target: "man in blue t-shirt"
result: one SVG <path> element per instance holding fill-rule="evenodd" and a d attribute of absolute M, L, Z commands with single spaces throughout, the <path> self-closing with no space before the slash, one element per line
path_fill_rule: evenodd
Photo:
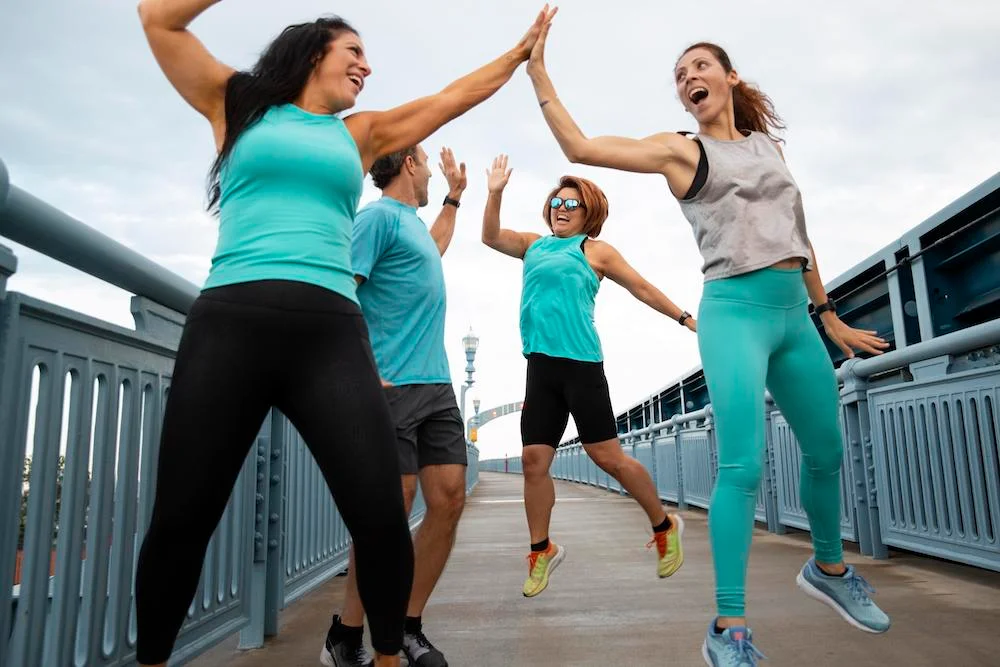
<path fill-rule="evenodd" d="M 467 183 L 464 163 L 458 167 L 450 149 L 442 149 L 440 166 L 448 182 L 449 193 L 430 231 L 416 212 L 428 203 L 428 184 L 431 173 L 427 155 L 419 145 L 379 159 L 370 169 L 374 183 L 382 192 L 382 198 L 362 208 L 355 217 L 351 258 L 358 285 L 357 294 L 369 331 L 372 348 L 396 426 L 404 499 L 408 514 L 416 495 L 418 475 L 427 513 L 414 539 L 415 557 L 414 583 L 408 605 L 403 651 L 412 667 L 448 667 L 444 656 L 426 639 L 421 628 L 421 614 L 449 556 L 464 503 L 467 456 L 464 429 L 452 383 L 444 345 L 446 293 L 441 259 L 452 239 L 459 201 Z M 368 667 L 374 663 L 362 643 L 364 611 L 355 585 L 352 549 L 343 615 L 334 617 L 322 656 L 325 664 L 341 667 Z"/>

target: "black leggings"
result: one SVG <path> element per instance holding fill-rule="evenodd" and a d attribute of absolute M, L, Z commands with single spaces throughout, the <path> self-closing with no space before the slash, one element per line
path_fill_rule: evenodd
<path fill-rule="evenodd" d="M 377 372 L 363 315 L 355 303 L 325 288 L 299 282 L 261 281 L 205 290 L 192 307 L 181 338 L 164 417 L 152 519 L 140 553 L 136 578 L 137 660 L 145 665 L 167 661 L 196 589 L 210 537 L 217 526 L 249 450 L 271 406 L 286 415 L 308 445 L 325 478 L 355 545 L 358 589 L 368 618 L 375 650 L 392 656 L 400 651 L 406 608 L 413 577 L 413 549 L 403 504 L 395 431 Z"/>

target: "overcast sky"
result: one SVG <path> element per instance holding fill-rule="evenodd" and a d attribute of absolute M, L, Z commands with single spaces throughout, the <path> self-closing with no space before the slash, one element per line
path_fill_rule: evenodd
<path fill-rule="evenodd" d="M 1000 169 L 1000 8 L 989 0 L 810 3 L 775 0 L 734 3 L 715 0 L 681 4 L 656 0 L 564 1 L 550 34 L 546 61 L 559 94 L 585 133 L 640 136 L 667 130 L 694 130 L 672 87 L 672 65 L 686 44 L 707 39 L 724 45 L 742 76 L 769 93 L 787 124 L 785 156 L 803 192 L 809 228 L 824 279 L 828 282 Z M 156 65 L 145 43 L 132 0 L 34 0 L 7 4 L 0 22 L 0 154 L 14 183 L 199 285 L 205 280 L 216 239 L 216 222 L 204 213 L 204 180 L 213 152 L 209 126 L 175 94 Z M 684 308 L 696 313 L 701 288 L 700 259 L 690 229 L 660 178 L 570 165 L 548 132 L 523 67 L 500 93 L 429 138 L 423 145 L 434 160 L 430 205 L 421 214 L 430 224 L 447 189 L 435 161 L 441 146 L 450 146 L 471 174 L 451 247 L 444 260 L 448 289 L 447 349 L 457 392 L 465 364 L 460 340 L 470 325 L 481 338 L 474 390 L 484 409 L 523 398 L 525 366 L 518 331 L 521 263 L 480 245 L 479 233 L 486 192 L 484 170 L 497 152 L 509 153 L 513 172 L 504 203 L 502 225 L 544 233 L 540 212 L 543 197 L 562 173 L 573 173 L 596 180 L 610 198 L 610 216 L 601 238 L 617 247 L 634 267 Z M 360 30 L 373 71 L 356 109 L 384 109 L 438 89 L 515 45 L 543 3 L 526 1 L 455 3 L 442 1 L 329 3 L 312 0 L 225 0 L 197 20 L 192 28 L 218 58 L 238 68 L 249 67 L 263 46 L 286 25 L 337 10 Z M 615 284 L 603 281 L 596 315 L 614 407 L 620 412 L 699 363 L 695 336 L 637 301 Z M 19 257 L 19 269 L 8 287 L 129 327 L 128 295 L 8 241 Z M 485 458 L 520 451 L 518 417 L 512 416 L 483 428 L 479 442 Z M 379 196 L 368 178 L 362 204 Z"/>

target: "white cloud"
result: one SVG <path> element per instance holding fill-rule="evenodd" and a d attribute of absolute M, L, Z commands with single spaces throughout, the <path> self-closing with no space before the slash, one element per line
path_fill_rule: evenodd
<path fill-rule="evenodd" d="M 988 0 L 940 4 L 852 1 L 819 7 L 787 0 L 739 4 L 710 0 L 686 7 L 651 0 L 608 3 L 575 0 L 563 3 L 550 37 L 547 63 L 560 96 L 586 133 L 640 136 L 663 130 L 694 129 L 671 88 L 672 63 L 687 44 L 707 38 L 724 44 L 742 75 L 765 89 L 788 124 L 786 155 L 801 188 L 824 279 L 830 280 L 996 172 L 1000 147 L 999 14 Z M 160 73 L 142 37 L 133 3 L 37 1 L 8 10 L 0 52 L 0 90 L 9 91 L 0 110 L 0 153 L 17 185 L 197 283 L 204 279 L 215 243 L 216 221 L 204 213 L 204 181 L 212 153 L 208 125 L 182 102 Z M 456 387 L 465 375 L 461 338 L 471 324 L 481 337 L 474 391 L 485 409 L 523 397 L 524 367 L 517 327 L 521 264 L 483 247 L 478 241 L 485 190 L 483 171 L 497 152 L 510 153 L 514 172 L 504 204 L 504 225 L 541 232 L 540 199 L 563 172 L 594 179 L 609 195 L 612 213 L 602 238 L 616 246 L 633 266 L 682 306 L 695 313 L 701 290 L 698 254 L 688 226 L 660 179 L 569 165 L 547 131 L 523 69 L 494 98 L 442 129 L 423 144 L 433 157 L 446 144 L 469 166 L 470 181 L 445 266 L 449 291 L 447 342 Z M 542 3 L 466 4 L 457 12 L 442 0 L 426 0 L 407 13 L 385 0 L 345 6 L 346 17 L 361 31 L 374 70 L 358 109 L 383 108 L 435 91 L 514 44 Z M 609 283 L 601 286 L 596 313 L 615 409 L 623 409 L 697 364 L 695 337 Z M 331 11 L 330 3 L 313 0 L 250 4 L 230 0 L 213 7 L 192 27 L 218 58 L 244 68 L 284 25 Z M 129 324 L 128 296 L 15 245 L 21 266 L 8 287 L 121 324 Z M 483 428 L 480 443 L 486 456 L 520 450 L 516 415 Z M 424 219 L 432 221 L 444 192 L 444 179 L 436 173 Z M 368 183 L 366 201 L 378 195 Z"/>

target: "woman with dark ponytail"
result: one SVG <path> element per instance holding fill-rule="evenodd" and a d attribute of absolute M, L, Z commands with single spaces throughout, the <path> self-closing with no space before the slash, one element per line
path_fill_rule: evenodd
<path fill-rule="evenodd" d="M 139 13 L 152 53 L 174 89 L 212 126 L 217 155 L 209 174 L 209 208 L 220 217 L 219 237 L 204 290 L 190 309 L 179 346 L 162 428 L 153 512 L 140 553 L 136 578 L 137 662 L 142 665 L 166 665 L 199 579 L 205 552 L 253 441 L 269 409 L 276 407 L 287 416 L 311 449 L 355 543 L 358 590 L 368 615 L 377 667 L 397 665 L 413 574 L 413 550 L 403 504 L 394 431 L 357 299 L 351 261 L 351 229 L 365 174 L 377 158 L 416 145 L 437 129 L 493 95 L 528 57 L 542 29 L 556 14 L 545 6 L 521 41 L 499 58 L 433 94 L 389 110 L 338 115 L 354 106 L 370 70 L 358 31 L 341 18 L 325 18 L 284 28 L 249 72 L 238 72 L 216 60 L 186 27 L 217 0 L 140 0 Z"/>
<path fill-rule="evenodd" d="M 798 573 L 797 582 L 804 592 L 836 610 L 850 624 L 869 633 L 888 631 L 890 619 L 870 598 L 871 586 L 843 561 L 840 531 L 840 475 L 843 453 L 839 416 L 839 393 L 832 362 L 808 313 L 809 298 L 820 315 L 826 335 L 851 358 L 855 348 L 877 355 L 888 346 L 875 332 L 850 328 L 837 317 L 834 303 L 825 294 L 806 229 L 800 191 L 785 164 L 775 132 L 784 128 L 768 96 L 741 80 L 722 47 L 701 42 L 683 51 L 674 68 L 676 89 L 685 108 L 699 123 L 694 139 L 668 132 L 641 139 L 584 136 L 558 98 L 543 64 L 547 25 L 536 43 L 527 67 L 546 121 L 566 156 L 573 162 L 634 172 L 661 174 L 691 225 L 703 259 L 704 287 L 698 318 L 699 347 L 717 431 L 719 472 L 710 507 L 709 528 L 715 567 L 717 616 L 710 624 L 701 650 L 706 663 L 715 667 L 754 666 L 762 655 L 753 645 L 745 617 L 744 588 L 765 439 L 765 387 L 769 390 L 793 430 L 802 450 L 801 499 L 809 518 L 815 554 Z"/>

